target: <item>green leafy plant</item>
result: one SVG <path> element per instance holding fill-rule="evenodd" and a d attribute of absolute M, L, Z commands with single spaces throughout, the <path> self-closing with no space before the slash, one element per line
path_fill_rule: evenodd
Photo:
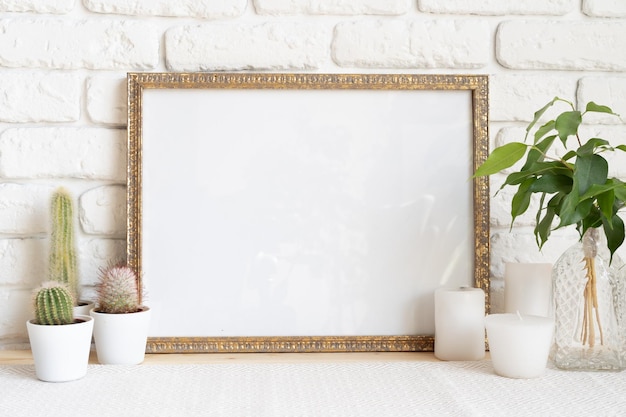
<path fill-rule="evenodd" d="M 33 302 L 34 306 L 36 324 L 47 325 L 57 325 L 72 324 L 74 321 L 73 310 L 74 300 L 69 289 L 65 284 L 54 281 L 46 281 L 41 286 L 34 290 Z"/>
<path fill-rule="evenodd" d="M 103 313 L 111 313 L 116 314 L 137 312 L 141 310 L 141 292 L 139 286 L 141 285 L 137 279 L 137 276 L 133 269 L 125 265 L 112 265 L 100 271 L 99 281 L 96 286 L 97 294 L 97 311 Z"/>
<path fill-rule="evenodd" d="M 534 232 L 539 248 L 543 247 L 553 230 L 574 224 L 582 237 L 589 228 L 603 227 L 611 257 L 624 241 L 624 223 L 618 213 L 626 204 L 626 183 L 616 178 L 608 177 L 609 164 L 602 154 L 615 151 L 626 151 L 626 145 L 611 146 L 608 140 L 593 137 L 584 141 L 578 132 L 585 116 L 590 113 L 605 113 L 620 117 L 608 107 L 590 101 L 583 112 L 577 110 L 570 101 L 556 97 L 534 114 L 534 118 L 527 128 L 524 142 L 512 142 L 496 148 L 476 171 L 475 177 L 491 175 L 511 167 L 526 156 L 524 163 L 518 171 L 510 173 L 502 186 L 517 186 L 517 191 L 512 198 L 511 209 L 512 225 L 516 218 L 527 211 L 533 194 L 539 194 L 539 204 Z M 557 103 L 565 103 L 571 108 L 541 126 L 537 127 L 539 121 L 548 109 Z M 565 148 L 565 152 L 561 157 L 552 156 L 550 151 L 554 144 L 560 142 Z M 531 144 L 526 142 L 531 134 L 534 138 Z"/>
<path fill-rule="evenodd" d="M 50 207 L 51 229 L 49 264 L 49 279 L 66 284 L 72 295 L 74 300 L 78 301 L 79 297 L 79 283 L 77 265 L 77 257 L 75 243 L 74 220 L 72 197 L 67 189 L 61 187 L 54 192 L 51 199 Z"/>
<path fill-rule="evenodd" d="M 570 101 L 556 97 L 535 113 L 532 121 L 527 127 L 524 142 L 512 142 L 496 148 L 476 171 L 475 177 L 495 174 L 509 168 L 526 157 L 525 161 L 519 170 L 508 174 L 502 187 L 509 186 L 518 187 L 511 201 L 511 228 L 516 218 L 528 210 L 533 194 L 539 194 L 539 206 L 535 217 L 536 221 L 534 232 L 538 246 L 542 248 L 553 230 L 575 224 L 582 240 L 589 230 L 595 233 L 601 226 L 605 232 L 611 262 L 615 252 L 624 242 L 624 223 L 619 214 L 626 204 L 626 183 L 617 178 L 609 177 L 609 165 L 604 156 L 607 152 L 626 151 L 626 145 L 612 146 L 607 139 L 593 137 L 584 141 L 578 133 L 584 117 L 590 113 L 604 113 L 619 117 L 609 107 L 590 102 L 586 106 L 584 111 L 578 111 Z M 596 250 L 585 250 L 582 268 L 585 272 L 586 282 L 583 294 L 584 314 L 580 338 L 583 345 L 594 346 L 596 326 L 603 344 L 603 332 L 600 317 L 596 286 L 597 282 L 595 262 Z M 568 110 L 559 114 L 556 118 L 538 127 L 539 120 L 555 103 L 564 103 L 570 106 Z M 553 145 L 562 143 L 565 150 L 563 156 L 554 156 Z M 527 143 L 529 136 L 533 137 L 532 143 Z"/>

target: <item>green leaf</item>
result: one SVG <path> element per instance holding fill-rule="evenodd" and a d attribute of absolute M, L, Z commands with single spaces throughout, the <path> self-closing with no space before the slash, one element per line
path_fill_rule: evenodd
<path fill-rule="evenodd" d="M 538 162 L 534 164 L 526 170 L 526 172 L 535 176 L 548 175 L 564 175 L 569 177 L 573 177 L 573 170 L 571 169 L 560 161 L 551 161 L 549 162 Z"/>
<path fill-rule="evenodd" d="M 587 199 L 592 199 L 606 192 L 611 191 L 615 192 L 616 189 L 625 185 L 621 181 L 614 179 L 608 179 L 605 184 L 592 184 L 589 188 L 584 194 L 579 197 L 579 201 Z"/>
<path fill-rule="evenodd" d="M 565 196 L 561 205 L 559 214 L 560 222 L 558 228 L 562 227 L 580 222 L 582 220 L 590 213 L 593 203 L 593 199 L 584 200 L 579 203 L 578 193 L 574 187 L 571 193 Z"/>
<path fill-rule="evenodd" d="M 491 153 L 485 161 L 476 171 L 473 178 L 490 175 L 494 174 L 512 166 L 524 156 L 528 145 L 518 142 L 512 142 L 497 148 Z"/>
<path fill-rule="evenodd" d="M 525 172 L 515 172 L 508 175 L 504 182 L 503 186 L 508 185 L 516 185 L 520 184 L 531 176 L 533 175 L 533 173 L 524 171 Z"/>
<path fill-rule="evenodd" d="M 538 182 L 538 187 L 549 187 L 544 191 L 552 193 L 559 191 L 567 191 L 571 190 L 572 182 L 572 171 L 559 161 L 551 161 L 549 162 L 539 162 L 533 163 L 530 167 L 525 170 L 509 174 L 506 179 L 501 188 L 507 185 L 517 185 L 521 184 L 527 180 Z M 543 188 L 535 191 L 534 186 L 531 192 L 544 192 Z M 559 176 L 560 178 L 553 180 L 549 179 L 550 176 Z M 550 190 L 558 184 L 558 190 Z M 541 178 L 546 177 L 545 180 Z"/>
<path fill-rule="evenodd" d="M 531 192 L 539 192 L 553 194 L 551 193 L 561 192 L 568 193 L 571 191 L 573 180 L 570 176 L 560 175 L 546 174 L 537 179 L 531 186 Z"/>
<path fill-rule="evenodd" d="M 616 184 L 616 188 L 614 190 L 617 199 L 625 203 L 626 199 L 626 184 L 619 180 L 613 178 L 613 182 Z"/>
<path fill-rule="evenodd" d="M 536 144 L 549 132 L 555 129 L 555 122 L 554 120 L 550 120 L 538 129 L 535 133 L 534 138 L 535 138 L 534 143 Z"/>
<path fill-rule="evenodd" d="M 546 207 L 544 216 L 541 220 L 537 220 L 535 231 L 535 236 L 540 249 L 544 245 L 551 233 L 555 216 L 557 216 L 560 210 L 561 205 L 564 198 L 564 194 L 558 193 L 551 198 Z M 546 195 L 543 193 L 542 197 Z"/>
<path fill-rule="evenodd" d="M 546 193 L 542 193 L 540 199 L 539 204 L 539 208 L 535 217 L 535 223 L 536 225 L 534 231 L 536 242 L 539 248 L 541 248 L 542 244 L 541 240 L 540 242 L 538 227 L 539 228 L 541 221 L 541 215 L 543 211 L 544 207 L 545 197 L 546 199 Z"/>
<path fill-rule="evenodd" d="M 562 193 L 558 193 L 552 197 L 548 204 L 548 207 L 554 210 L 555 214 L 555 215 L 560 217 L 560 213 L 562 210 L 563 202 L 567 194 Z"/>
<path fill-rule="evenodd" d="M 581 112 L 577 111 L 569 111 L 561 113 L 556 119 L 555 122 L 555 128 L 558 132 L 559 138 L 565 146 L 568 137 L 577 134 L 578 128 L 582 121 L 582 116 Z"/>
<path fill-rule="evenodd" d="M 540 250 L 548 239 L 550 235 L 555 214 L 554 208 L 548 206 L 545 211 L 544 217 L 539 221 L 538 221 L 534 231 L 537 241 Z"/>
<path fill-rule="evenodd" d="M 616 146 L 616 149 L 618 149 L 626 152 L 626 145 L 620 145 Z"/>
<path fill-rule="evenodd" d="M 562 193 L 558 193 L 552 197 L 548 203 L 548 207 L 550 207 L 554 209 L 557 216 L 560 211 L 560 207 L 562 204 L 563 199 L 565 198 L 566 194 Z"/>
<path fill-rule="evenodd" d="M 577 154 L 576 151 L 572 150 L 570 151 L 568 151 L 562 158 L 563 161 L 567 161 L 578 155 Z"/>
<path fill-rule="evenodd" d="M 578 148 L 576 152 L 577 156 L 588 156 L 594 153 L 595 149 L 602 146 L 610 146 L 610 144 L 607 140 L 599 138 L 590 138 L 585 144 Z"/>
<path fill-rule="evenodd" d="M 552 100 L 543 107 L 534 113 L 534 117 L 531 123 L 527 126 L 526 131 L 526 133 L 525 142 L 528 135 L 532 129 L 539 120 L 543 115 L 550 107 L 554 105 L 554 103 L 560 100 L 558 97 L 554 97 Z"/>
<path fill-rule="evenodd" d="M 586 108 L 585 112 L 596 112 L 607 113 L 611 114 L 616 115 L 612 110 L 612 109 L 607 106 L 601 105 L 599 105 L 593 102 L 588 102 Z"/>
<path fill-rule="evenodd" d="M 581 235 L 588 229 L 598 227 L 602 224 L 602 219 L 603 217 L 601 211 L 596 207 L 592 205 L 590 212 L 582 221 L 582 226 Z"/>
<path fill-rule="evenodd" d="M 530 189 L 535 180 L 534 178 L 529 178 L 520 184 L 518 190 L 512 199 L 511 207 L 512 225 L 516 217 L 522 214 L 527 210 L 529 206 L 532 193 Z"/>
<path fill-rule="evenodd" d="M 578 188 L 577 190 L 579 195 L 583 195 L 593 184 L 606 184 L 608 173 L 608 163 L 602 156 L 595 154 L 587 156 L 578 156 L 575 164 L 574 183 Z"/>
<path fill-rule="evenodd" d="M 521 169 L 521 171 L 527 170 L 533 163 L 537 162 L 541 162 L 545 159 L 545 155 L 547 151 L 553 143 L 556 138 L 556 135 L 547 137 L 540 142 L 535 144 L 528 152 L 528 156 L 524 165 Z"/>
<path fill-rule="evenodd" d="M 596 200 L 601 211 L 604 216 L 611 222 L 613 215 L 613 210 L 615 199 L 615 194 L 613 190 L 609 190 L 597 196 Z"/>
<path fill-rule="evenodd" d="M 539 203 L 539 208 L 535 217 L 536 224 L 538 224 L 539 223 L 541 218 L 541 214 L 543 210 L 545 199 L 547 194 L 545 193 L 541 193 L 541 195 Z"/>
<path fill-rule="evenodd" d="M 612 218 L 610 223 L 608 219 L 603 219 L 603 228 L 607 238 L 607 245 L 610 251 L 611 255 L 610 263 L 611 261 L 612 263 L 613 255 L 617 249 L 621 246 L 624 241 L 625 236 L 624 223 L 622 219 L 616 214 Z"/>

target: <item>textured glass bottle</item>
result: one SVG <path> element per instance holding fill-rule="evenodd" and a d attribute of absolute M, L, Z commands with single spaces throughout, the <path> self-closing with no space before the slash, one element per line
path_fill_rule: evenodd
<path fill-rule="evenodd" d="M 582 239 L 566 251 L 555 263 L 553 273 L 553 283 L 555 315 L 555 342 L 553 352 L 553 360 L 556 366 L 562 369 L 579 370 L 623 370 L 626 364 L 626 269 L 621 259 L 615 254 L 609 266 L 610 255 L 602 228 L 588 229 Z"/>

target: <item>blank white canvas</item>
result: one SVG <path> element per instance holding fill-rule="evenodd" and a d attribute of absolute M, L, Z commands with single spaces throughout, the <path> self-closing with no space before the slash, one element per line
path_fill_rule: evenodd
<path fill-rule="evenodd" d="M 148 303 L 154 311 L 150 336 L 255 336 L 414 335 L 434 333 L 433 292 L 440 286 L 473 285 L 472 136 L 471 91 L 329 90 L 146 89 L 143 93 L 143 244 L 142 261 Z"/>

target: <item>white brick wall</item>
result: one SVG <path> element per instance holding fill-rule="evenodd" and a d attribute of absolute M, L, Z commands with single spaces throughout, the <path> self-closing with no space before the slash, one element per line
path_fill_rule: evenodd
<path fill-rule="evenodd" d="M 6 72 L 0 73 L 0 92 L 0 121 L 15 123 L 32 122 L 73 122 L 79 120 L 80 116 L 81 86 L 81 78 L 76 75 L 45 72 L 22 71 L 24 72 Z"/>
<path fill-rule="evenodd" d="M 46 128 L 15 128 L 5 130 L 0 136 L 0 145 L 2 149 L 0 156 L 0 176 L 11 179 L 38 178 L 65 178 L 98 179 L 126 182 L 125 130 L 118 130 L 94 128 Z"/>
<path fill-rule="evenodd" d="M 441 13 L 459 14 L 496 15 L 563 15 L 574 10 L 578 3 L 576 0 L 535 0 L 513 1 L 492 0 L 476 1 L 471 2 L 458 0 L 454 1 L 428 0 L 418 0 L 419 8 L 422 12 Z"/>
<path fill-rule="evenodd" d="M 247 69 L 266 70 L 300 70 L 320 68 L 328 54 L 328 47 L 330 40 L 331 27 L 327 25 L 289 22 L 278 23 L 271 22 L 258 24 L 227 23 L 177 27 L 169 30 L 165 33 L 166 63 L 168 69 L 174 71 L 239 70 Z"/>
<path fill-rule="evenodd" d="M 127 121 L 126 84 L 126 78 L 123 76 L 110 76 L 95 76 L 88 79 L 86 88 L 87 92 L 86 111 L 91 121 L 97 124 L 104 124 L 125 126 Z"/>
<path fill-rule="evenodd" d="M 586 15 L 597 17 L 626 17 L 626 3 L 620 0 L 583 0 L 583 10 Z"/>
<path fill-rule="evenodd" d="M 616 113 L 622 116 L 622 119 L 604 114 L 594 114 L 593 120 L 598 123 L 615 124 L 624 122 L 626 115 L 626 77 L 584 77 L 579 81 L 578 88 L 577 100 L 582 105 L 592 101 L 600 103 L 609 103 L 612 110 Z"/>
<path fill-rule="evenodd" d="M 26 284 L 33 287 L 40 282 L 41 277 L 45 275 L 47 262 L 42 256 L 46 250 L 47 240 L 40 238 L 11 238 L 0 240 L 0 282 L 4 285 L 22 285 Z"/>
<path fill-rule="evenodd" d="M 257 0 L 254 2 L 256 12 L 262 14 L 284 14 L 288 15 L 297 14 L 312 14 L 325 15 L 329 14 L 344 15 L 401 15 L 409 11 L 412 5 L 410 0 L 310 0 L 306 1 L 280 0 Z"/>
<path fill-rule="evenodd" d="M 626 70 L 626 36 L 624 36 L 624 21 L 575 21 L 507 21 L 501 23 L 497 35 L 497 59 L 505 68 L 517 69 L 589 70 L 622 71 Z"/>
<path fill-rule="evenodd" d="M 333 58 L 337 65 L 344 67 L 385 68 L 425 68 L 470 69 L 487 67 L 490 56 L 489 48 L 491 44 L 488 25 L 484 21 L 468 20 L 446 20 L 421 21 L 371 20 L 348 22 L 338 24 L 335 29 L 333 44 Z"/>
<path fill-rule="evenodd" d="M 48 230 L 48 221 L 47 206 L 52 188 L 50 185 L 28 184 L 22 184 L 7 182 L 2 182 L 0 185 L 0 200 L 2 203 L 0 206 L 0 234 L 9 235 L 24 235 L 24 236 L 41 234 Z"/>
<path fill-rule="evenodd" d="M 562 74 L 528 74 L 519 72 L 512 75 L 508 73 L 493 75 L 490 79 L 490 118 L 491 122 L 500 121 L 521 121 L 528 122 L 532 120 L 535 112 L 541 105 L 547 103 L 556 96 L 568 99 L 575 97 L 578 77 L 574 75 Z"/>
<path fill-rule="evenodd" d="M 126 187 L 118 185 L 116 186 L 103 186 L 92 189 L 81 195 L 79 199 L 79 217 L 81 226 L 84 232 L 90 234 L 109 235 L 125 237 L 126 231 L 126 218 L 125 211 Z"/>
<path fill-rule="evenodd" d="M 75 0 L 3 0 L 0 4 L 0 12 L 25 12 L 48 13 L 57 13 L 61 14 L 70 12 L 73 8 L 75 4 Z"/>
<path fill-rule="evenodd" d="M 0 19 L 0 66 L 7 67 L 57 69 L 75 69 L 79 68 L 98 69 L 124 69 L 149 70 L 157 67 L 159 56 L 159 38 L 155 27 L 149 23 L 108 19 L 93 19 L 86 20 L 42 18 L 38 19 L 24 18 Z"/>
<path fill-rule="evenodd" d="M 53 189 L 63 184 L 75 195 L 81 278 L 89 297 L 99 267 L 125 256 L 125 177 L 126 73 L 132 71 L 254 71 L 462 73 L 490 74 L 490 134 L 493 145 L 520 139 L 535 110 L 556 95 L 584 104 L 592 99 L 626 116 L 626 3 L 621 0 L 487 0 L 483 1 L 437 0 L 0 0 L 0 345 L 26 339 L 24 321 L 30 316 L 29 290 L 44 279 L 47 265 L 48 203 Z M 532 236 L 533 216 L 523 215 L 509 233 L 509 207 L 512 190 L 506 189 L 491 200 L 492 246 L 491 256 L 492 302 L 495 311 L 501 310 L 503 261 L 553 261 L 571 243 L 573 231 L 556 232 L 540 254 Z M 626 121 L 598 115 L 586 129 L 590 134 L 604 135 L 626 144 Z M 612 167 L 617 175 L 626 176 L 626 155 L 619 155 Z M 493 192 L 499 187 L 503 177 L 492 178 Z"/>
<path fill-rule="evenodd" d="M 127 0 L 84 0 L 83 3 L 86 8 L 92 12 L 143 16 L 159 16 L 188 17 L 214 19 L 240 16 L 246 10 L 247 0 L 222 0 L 218 1 L 212 0 L 137 0 L 130 2 Z"/>

